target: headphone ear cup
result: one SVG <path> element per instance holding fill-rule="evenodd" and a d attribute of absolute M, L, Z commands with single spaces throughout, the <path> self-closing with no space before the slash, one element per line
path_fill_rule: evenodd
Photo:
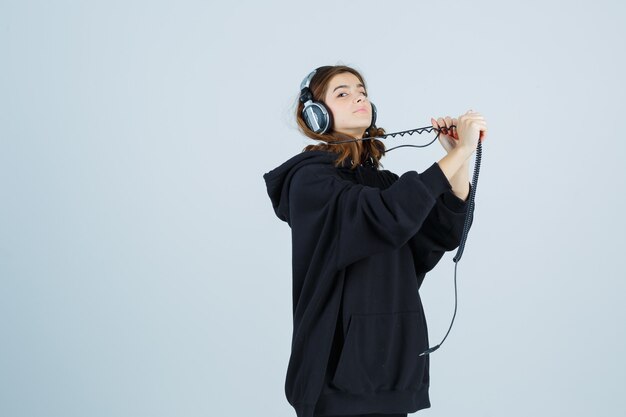
<path fill-rule="evenodd" d="M 302 112 L 303 118 L 310 130 L 318 134 L 322 134 L 328 131 L 331 124 L 331 115 L 322 103 L 313 102 L 304 105 Z"/>
<path fill-rule="evenodd" d="M 370 102 L 372 109 L 372 119 L 370 127 L 374 126 L 377 118 L 377 111 L 376 107 L 373 102 Z"/>

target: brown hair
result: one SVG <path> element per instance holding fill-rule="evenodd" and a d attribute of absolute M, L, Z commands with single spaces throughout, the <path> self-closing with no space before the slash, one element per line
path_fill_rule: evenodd
<path fill-rule="evenodd" d="M 352 142 L 337 144 L 331 144 L 321 143 L 313 145 L 308 145 L 301 151 L 323 150 L 337 153 L 338 157 L 335 163 L 336 167 L 342 166 L 349 157 L 353 162 L 351 169 L 355 168 L 370 156 L 375 167 L 383 166 L 379 161 L 385 153 L 385 145 L 380 140 L 372 139 L 358 142 Z M 338 74 L 348 72 L 354 74 L 365 87 L 367 85 L 358 71 L 350 67 L 342 65 L 320 67 L 311 79 L 309 87 L 313 96 L 314 101 L 325 104 L 323 100 L 331 78 Z M 296 119 L 300 131 L 310 138 L 330 142 L 357 139 L 353 136 L 334 131 L 331 125 L 329 131 L 323 134 L 318 134 L 309 129 L 302 115 L 304 105 L 298 98 L 298 104 L 296 110 Z M 365 130 L 364 137 L 379 136 L 385 134 L 385 130 L 374 125 Z M 329 112 L 331 110 L 326 106 Z"/>

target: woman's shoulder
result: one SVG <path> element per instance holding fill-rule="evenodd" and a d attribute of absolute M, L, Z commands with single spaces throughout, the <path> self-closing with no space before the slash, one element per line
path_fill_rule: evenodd
<path fill-rule="evenodd" d="M 298 171 L 311 172 L 320 172 L 332 173 L 336 171 L 335 163 L 337 158 L 337 154 L 329 151 L 312 150 L 310 151 L 305 151 L 293 157 L 300 161 L 293 167 L 298 169 Z"/>

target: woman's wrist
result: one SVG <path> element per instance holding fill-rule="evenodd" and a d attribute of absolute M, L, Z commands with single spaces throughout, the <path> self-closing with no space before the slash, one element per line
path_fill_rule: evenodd
<path fill-rule="evenodd" d="M 438 162 L 439 167 L 440 167 L 447 179 L 451 182 L 454 177 L 461 167 L 467 167 L 466 161 L 468 160 L 472 153 L 473 152 L 469 149 L 457 147 L 453 149 L 444 157 Z"/>
<path fill-rule="evenodd" d="M 469 160 L 475 149 L 474 149 L 470 147 L 463 146 L 459 146 L 454 149 L 457 151 L 463 156 L 464 160 L 465 161 Z"/>

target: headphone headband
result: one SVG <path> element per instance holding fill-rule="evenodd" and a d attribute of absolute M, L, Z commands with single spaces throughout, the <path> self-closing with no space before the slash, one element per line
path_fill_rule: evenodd
<path fill-rule="evenodd" d="M 318 68 L 309 73 L 301 83 L 300 88 L 300 90 L 303 90 L 305 88 L 309 88 L 311 80 L 319 68 Z"/>

